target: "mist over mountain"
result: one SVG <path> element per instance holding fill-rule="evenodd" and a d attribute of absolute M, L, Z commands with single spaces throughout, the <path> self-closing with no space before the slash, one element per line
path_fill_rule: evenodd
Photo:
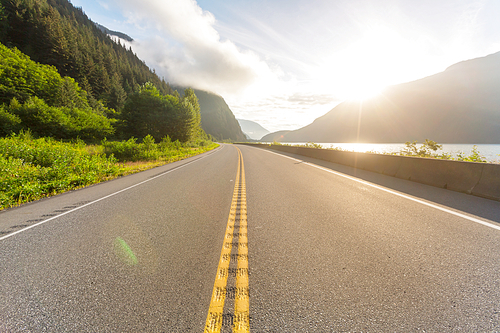
<path fill-rule="evenodd" d="M 270 131 L 266 129 L 256 122 L 248 120 L 238 119 L 237 119 L 243 132 L 251 139 L 255 140 L 259 140 L 265 135 L 269 133 L 270 133 Z"/>
<path fill-rule="evenodd" d="M 124 33 L 111 30 L 97 23 L 95 23 L 98 28 L 103 32 L 108 35 L 115 36 L 130 42 L 134 41 L 133 38 Z"/>
<path fill-rule="evenodd" d="M 381 95 L 361 102 L 345 101 L 323 116 L 318 118 L 309 125 L 294 131 L 277 134 L 272 133 L 262 138 L 263 141 L 302 142 L 355 142 L 378 143 L 395 143 L 415 140 L 422 141 L 427 138 L 441 143 L 500 144 L 500 52 L 485 57 L 464 61 L 451 66 L 442 72 L 416 81 L 388 87 Z"/>

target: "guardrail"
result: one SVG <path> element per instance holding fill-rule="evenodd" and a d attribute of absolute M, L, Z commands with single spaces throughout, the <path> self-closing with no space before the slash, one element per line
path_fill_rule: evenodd
<path fill-rule="evenodd" d="M 500 201 L 500 164 L 478 163 L 403 156 L 352 152 L 323 149 L 277 145 L 245 143 L 246 145 L 296 154 L 327 161 L 381 174 L 460 192 L 490 199 Z"/>

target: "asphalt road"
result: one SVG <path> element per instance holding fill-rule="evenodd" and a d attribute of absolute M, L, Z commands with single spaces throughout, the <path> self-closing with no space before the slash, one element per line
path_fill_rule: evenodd
<path fill-rule="evenodd" d="M 238 239 L 248 239 L 250 331 L 258 332 L 500 332 L 500 203 L 324 162 L 242 146 L 243 164 L 239 162 L 236 146 L 224 145 L 218 150 L 162 167 L 0 212 L 0 332 L 203 332 L 221 262 L 231 216 L 236 216 L 228 274 L 222 332 L 230 332 L 236 301 L 240 298 L 236 286 L 239 269 Z M 242 180 L 236 177 L 239 163 L 245 176 L 245 188 L 239 185 L 238 200 L 246 197 L 247 233 L 237 223 L 242 216 L 242 202 L 235 203 L 235 184 Z"/>

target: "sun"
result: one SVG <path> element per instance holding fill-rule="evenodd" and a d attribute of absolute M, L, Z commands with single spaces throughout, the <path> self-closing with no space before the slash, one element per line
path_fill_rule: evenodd
<path fill-rule="evenodd" d="M 373 98 L 379 96 L 387 86 L 382 83 L 376 82 L 376 80 L 370 81 L 372 80 L 364 79 L 360 79 L 359 81 L 351 83 L 349 89 L 346 89 L 343 95 L 346 100 L 357 101 L 361 101 Z"/>
<path fill-rule="evenodd" d="M 402 76 L 403 69 L 408 69 L 408 58 L 404 42 L 397 32 L 383 27 L 373 27 L 363 36 L 350 44 L 340 51 L 334 51 L 323 59 L 318 73 L 321 78 L 321 83 L 342 100 L 363 100 L 380 95 L 387 86 L 405 81 Z"/>
<path fill-rule="evenodd" d="M 381 78 L 379 73 L 370 73 L 370 71 L 351 71 L 343 74 L 342 79 L 335 82 L 332 82 L 327 80 L 323 80 L 322 85 L 341 100 L 356 101 L 361 101 L 373 98 L 380 95 L 389 84 L 382 78 Z"/>

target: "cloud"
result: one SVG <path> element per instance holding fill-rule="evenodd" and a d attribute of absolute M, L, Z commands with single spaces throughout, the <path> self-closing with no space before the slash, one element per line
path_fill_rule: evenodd
<path fill-rule="evenodd" d="M 341 102 L 331 95 L 323 94 L 301 93 L 294 93 L 269 96 L 261 99 L 244 101 L 236 101 L 231 98 L 226 98 L 226 100 L 231 107 L 232 111 L 236 114 L 238 118 L 252 120 L 257 122 L 267 129 L 273 132 L 280 130 L 294 130 L 302 127 L 312 122 L 317 118 L 328 112 Z"/>
<path fill-rule="evenodd" d="M 307 106 L 316 105 L 329 105 L 335 102 L 339 102 L 341 101 L 330 94 L 307 94 L 295 93 L 286 99 L 289 102 L 296 103 L 300 105 L 309 105 Z"/>
<path fill-rule="evenodd" d="M 231 94 L 238 93 L 253 85 L 263 84 L 278 81 L 277 73 L 265 62 L 260 59 L 255 53 L 238 49 L 234 43 L 228 40 L 222 40 L 215 27 L 216 21 L 215 17 L 209 12 L 202 10 L 194 0 L 147 0 L 138 2 L 134 0 L 122 0 L 116 4 L 122 7 L 129 21 L 143 28 L 154 29 L 158 34 L 146 40 L 139 41 L 133 45 L 134 50 L 151 66 L 156 68 L 157 72 L 173 83 L 213 91 L 222 94 L 227 93 Z"/>
<path fill-rule="evenodd" d="M 104 8 L 104 9 L 109 10 L 109 4 L 103 1 L 97 1 L 98 4 Z"/>

